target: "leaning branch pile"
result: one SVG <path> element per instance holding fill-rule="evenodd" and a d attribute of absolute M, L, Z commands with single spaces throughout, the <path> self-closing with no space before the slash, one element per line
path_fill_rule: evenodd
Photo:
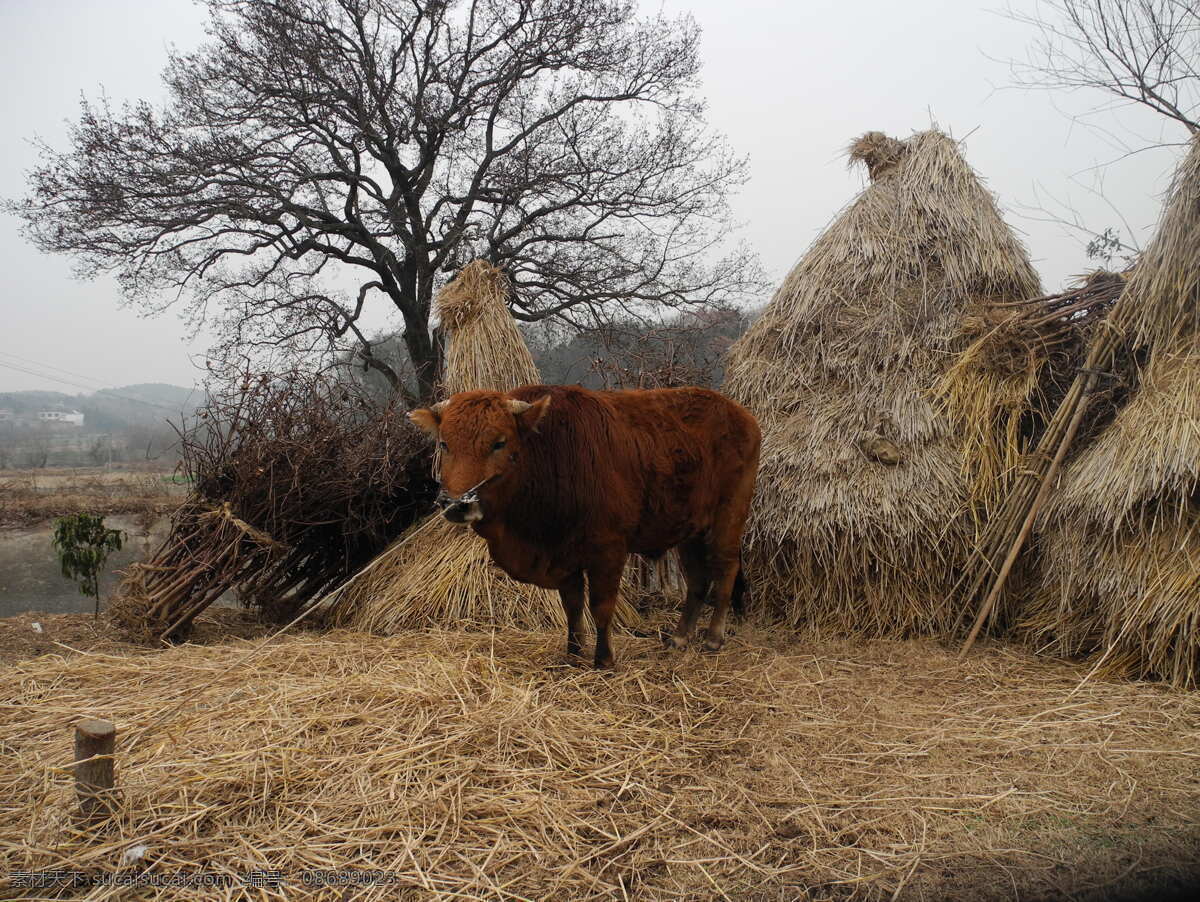
<path fill-rule="evenodd" d="M 956 364 L 956 370 L 972 365 L 975 357 L 987 354 L 991 345 L 1002 344 L 1005 333 L 1037 342 L 1051 375 L 1038 409 L 1054 412 L 1036 430 L 1027 453 L 1022 454 L 1018 465 L 1009 470 L 1008 493 L 992 513 L 961 576 L 959 588 L 965 587 L 963 612 L 978 611 L 966 645 L 972 644 L 985 620 L 995 615 L 1001 590 L 1016 562 L 1020 547 L 1027 539 L 1038 511 L 1045 502 L 1044 486 L 1048 487 L 1081 423 L 1088 406 L 1095 412 L 1090 429 L 1095 432 L 1103 410 L 1115 410 L 1117 385 L 1111 385 L 1103 397 L 1094 392 L 1099 371 L 1094 368 L 1099 359 L 1116 351 L 1115 334 L 1109 327 L 1099 328 L 1125 289 L 1126 275 L 1098 271 L 1073 290 L 1011 305 L 1012 313 L 1001 322 L 996 331 L 985 336 Z"/>
<path fill-rule="evenodd" d="M 327 378 L 291 373 L 253 377 L 214 395 L 181 439 L 183 465 L 196 490 L 173 516 L 171 533 L 149 562 L 130 567 L 109 613 L 127 625 L 160 638 L 183 636 L 194 617 L 230 590 L 273 620 L 290 619 L 304 605 L 358 569 L 427 510 L 433 493 L 428 442 L 395 405 L 375 409 L 357 388 Z"/>
<path fill-rule="evenodd" d="M 1018 474 L 1029 472 L 1024 456 L 1037 442 L 1070 389 L 1073 377 L 1085 359 L 1095 326 L 1109 312 L 1125 285 L 1124 275 L 1099 270 L 1083 278 L 1079 287 L 1057 294 L 1014 300 L 983 300 L 964 317 L 964 334 L 972 340 L 935 387 L 934 394 L 965 440 L 963 466 L 973 481 L 972 496 L 981 519 L 996 512 L 995 507 Z"/>

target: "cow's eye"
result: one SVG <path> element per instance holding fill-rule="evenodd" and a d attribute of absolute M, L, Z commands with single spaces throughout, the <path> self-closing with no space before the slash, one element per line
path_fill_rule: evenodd
<path fill-rule="evenodd" d="M 448 451 L 448 444 L 443 440 L 439 440 L 438 445 L 439 449 L 443 451 Z"/>
<path fill-rule="evenodd" d="M 506 443 L 506 439 L 498 439 L 493 445 L 492 450 L 496 451 L 500 450 L 505 447 Z"/>

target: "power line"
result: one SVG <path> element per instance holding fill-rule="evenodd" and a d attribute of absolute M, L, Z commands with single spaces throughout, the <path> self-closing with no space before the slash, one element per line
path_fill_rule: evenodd
<path fill-rule="evenodd" d="M 40 361 L 23 357 L 14 353 L 5 351 L 0 351 L 0 355 L 13 358 L 27 364 L 31 364 L 44 369 L 48 369 L 69 375 L 78 377 L 88 382 L 94 383 L 102 388 L 106 387 L 101 382 L 101 381 L 85 375 Z"/>

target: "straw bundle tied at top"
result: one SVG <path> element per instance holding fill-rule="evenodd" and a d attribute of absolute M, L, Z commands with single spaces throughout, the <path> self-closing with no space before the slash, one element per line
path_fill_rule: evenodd
<path fill-rule="evenodd" d="M 443 328 L 450 337 L 446 357 L 443 392 L 446 397 L 462 391 L 485 389 L 504 391 L 540 382 L 540 375 L 507 305 L 512 286 L 502 271 L 483 260 L 476 260 L 464 267 L 437 297 L 437 309 Z"/>
<path fill-rule="evenodd" d="M 1022 614 L 1022 632 L 1036 643 L 1061 653 L 1097 652 L 1103 664 L 1139 677 L 1156 676 L 1186 686 L 1200 685 L 1200 139 L 1193 139 L 1189 154 L 1179 168 L 1156 235 L 1141 258 L 1104 331 L 1098 334 L 1085 378 L 1093 382 L 1120 380 L 1134 384 L 1133 392 L 1097 437 L 1074 449 L 1054 483 L 1036 537 L 1041 576 L 1033 598 Z M 1093 417 L 1086 398 L 1077 403 Z"/>
<path fill-rule="evenodd" d="M 479 626 L 510 625 L 528 628 L 565 627 L 565 617 L 557 592 L 514 581 L 493 564 L 486 543 L 467 527 L 451 523 L 436 513 L 409 531 L 326 599 L 330 622 L 383 634 L 429 625 L 472 624 Z M 443 387 L 447 396 L 460 391 L 482 389 L 504 391 L 541 381 L 535 364 L 506 304 L 512 287 L 503 272 L 485 261 L 477 260 L 465 266 L 437 297 L 437 308 L 449 341 Z M 616 612 L 618 626 L 634 623 L 639 617 L 625 599 L 636 592 L 627 578 Z"/>
<path fill-rule="evenodd" d="M 779 287 L 763 315 L 735 345 L 730 356 L 725 390 L 756 413 L 765 432 L 758 486 L 746 540 L 747 566 L 755 591 L 794 622 L 856 633 L 899 635 L 940 631 L 954 619 L 946 596 L 972 538 L 971 507 L 983 450 L 993 445 L 993 436 L 964 437 L 930 395 L 969 339 L 965 317 L 982 305 L 1037 296 L 1039 283 L 1022 246 L 1002 220 L 993 200 L 947 135 L 930 130 L 900 142 L 873 132 L 854 144 L 851 156 L 870 168 L 873 182 L 820 236 Z M 1013 387 L 1005 382 L 979 385 L 970 398 L 992 420 L 1012 403 Z M 1021 373 L 1016 394 L 1028 393 L 1030 381 Z"/>

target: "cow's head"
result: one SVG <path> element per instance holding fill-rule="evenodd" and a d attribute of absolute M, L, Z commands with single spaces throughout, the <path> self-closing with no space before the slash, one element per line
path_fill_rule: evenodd
<path fill-rule="evenodd" d="M 438 503 L 447 519 L 459 523 L 478 522 L 502 509 L 516 489 L 518 463 L 528 436 L 535 431 L 549 407 L 551 398 L 547 395 L 531 403 L 510 398 L 498 392 L 476 391 L 457 394 L 446 401 L 410 412 L 409 419 L 431 435 L 438 444 L 440 463 Z"/>

